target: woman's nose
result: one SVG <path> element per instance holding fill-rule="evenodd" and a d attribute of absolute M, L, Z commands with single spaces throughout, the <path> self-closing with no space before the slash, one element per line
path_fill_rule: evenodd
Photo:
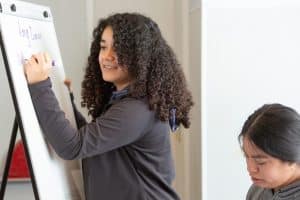
<path fill-rule="evenodd" d="M 115 54 L 114 50 L 110 49 L 108 49 L 105 54 L 104 56 L 106 60 L 110 60 L 111 61 L 115 59 Z"/>
<path fill-rule="evenodd" d="M 247 169 L 249 173 L 253 173 L 258 172 L 258 168 L 255 162 L 252 160 L 248 158 L 247 161 Z"/>

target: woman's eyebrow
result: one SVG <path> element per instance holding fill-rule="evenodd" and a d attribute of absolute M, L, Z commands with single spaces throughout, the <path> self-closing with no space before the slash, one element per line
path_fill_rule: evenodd
<path fill-rule="evenodd" d="M 259 159 L 264 159 L 269 158 L 265 155 L 260 154 L 251 156 L 252 158 Z"/>
<path fill-rule="evenodd" d="M 249 156 L 244 149 L 243 147 L 242 150 L 244 154 L 245 155 L 255 159 L 268 158 L 268 156 L 261 154 L 256 154 Z"/>

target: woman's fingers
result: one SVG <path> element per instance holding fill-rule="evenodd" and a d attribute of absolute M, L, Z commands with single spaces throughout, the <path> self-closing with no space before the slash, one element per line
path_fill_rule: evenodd
<path fill-rule="evenodd" d="M 34 60 L 34 62 L 35 60 L 37 64 L 44 65 L 45 64 L 45 60 L 43 55 L 41 54 L 43 53 L 39 53 L 37 54 L 33 54 L 32 57 Z"/>
<path fill-rule="evenodd" d="M 46 52 L 44 52 L 43 55 L 46 63 L 51 63 L 51 59 L 49 54 Z"/>
<path fill-rule="evenodd" d="M 39 82 L 44 80 L 48 78 L 50 72 L 51 66 L 51 59 L 48 53 L 39 53 L 31 56 L 31 58 L 24 62 L 24 69 L 27 80 L 29 84 L 31 84 Z"/>
<path fill-rule="evenodd" d="M 38 64 L 40 64 L 47 68 L 50 67 L 51 67 L 51 60 L 50 55 L 46 52 L 40 52 L 40 53 L 32 55 L 32 56 Z"/>

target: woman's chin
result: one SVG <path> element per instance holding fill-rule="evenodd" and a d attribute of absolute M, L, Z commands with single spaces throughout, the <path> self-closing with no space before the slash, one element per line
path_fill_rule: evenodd
<path fill-rule="evenodd" d="M 106 75 L 103 74 L 102 77 L 104 81 L 112 83 L 114 79 L 113 77 Z"/>
<path fill-rule="evenodd" d="M 263 179 L 259 179 L 251 178 L 252 181 L 254 185 L 265 188 L 267 188 L 267 184 L 266 183 Z"/>

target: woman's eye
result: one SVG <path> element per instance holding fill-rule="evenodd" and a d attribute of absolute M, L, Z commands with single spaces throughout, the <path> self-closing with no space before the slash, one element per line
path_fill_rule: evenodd
<path fill-rule="evenodd" d="M 257 160 L 255 161 L 257 165 L 262 165 L 266 164 L 266 161 L 261 160 Z"/>
<path fill-rule="evenodd" d="M 107 48 L 104 46 L 100 46 L 101 51 L 102 50 L 105 50 Z"/>
<path fill-rule="evenodd" d="M 261 166 L 265 164 L 265 162 L 261 162 L 257 163 L 257 164 Z"/>

